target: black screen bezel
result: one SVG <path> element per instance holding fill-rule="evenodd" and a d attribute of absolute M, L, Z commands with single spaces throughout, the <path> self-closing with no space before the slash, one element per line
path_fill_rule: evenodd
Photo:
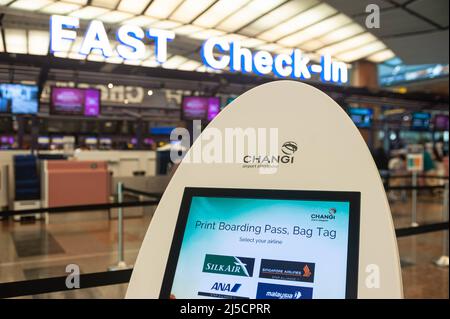
<path fill-rule="evenodd" d="M 346 288 L 345 299 L 356 299 L 358 290 L 359 245 L 360 219 L 360 210 L 361 192 L 319 191 L 255 189 L 219 188 L 208 188 L 186 187 L 184 192 L 169 254 L 161 287 L 159 298 L 164 299 L 170 298 L 171 291 L 185 230 L 186 223 L 188 218 L 192 197 L 196 196 L 203 197 L 224 197 L 239 198 L 272 199 L 307 200 L 318 201 L 332 201 L 349 202 L 350 206 L 349 211 L 349 228 L 347 252 Z"/>

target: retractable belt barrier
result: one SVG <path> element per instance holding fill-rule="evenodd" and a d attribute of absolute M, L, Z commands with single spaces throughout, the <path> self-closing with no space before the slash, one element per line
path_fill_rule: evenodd
<path fill-rule="evenodd" d="M 66 276 L 12 282 L 0 283 L 0 298 L 11 298 L 32 295 L 75 290 L 71 287 L 68 287 Z M 76 211 L 102 210 L 114 208 L 135 207 L 157 205 L 162 194 L 146 192 L 126 187 L 121 185 L 122 190 L 144 196 L 159 198 L 155 200 L 128 202 L 122 202 L 102 204 L 84 205 L 53 207 L 24 210 L 16 211 L 12 210 L 1 212 L 1 216 L 8 216 L 42 213 L 64 213 Z M 131 277 L 132 272 L 132 268 L 85 274 L 80 274 L 79 280 L 80 284 L 80 289 L 128 283 Z M 397 238 L 422 234 L 440 231 L 449 231 L 449 221 L 410 227 L 395 229 Z M 427 189 L 446 189 L 446 185 L 440 186 L 415 186 L 414 188 L 418 190 Z M 414 189 L 410 186 L 401 186 L 389 189 Z"/>

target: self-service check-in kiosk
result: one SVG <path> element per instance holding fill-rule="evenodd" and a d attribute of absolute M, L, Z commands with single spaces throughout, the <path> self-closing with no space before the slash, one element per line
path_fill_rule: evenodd
<path fill-rule="evenodd" d="M 163 195 L 142 245 L 127 292 L 127 298 L 258 298 L 265 299 L 358 298 L 402 298 L 401 272 L 394 228 L 387 199 L 379 174 L 365 142 L 347 114 L 327 95 L 309 85 L 292 81 L 276 81 L 253 89 L 234 100 L 200 135 L 181 163 Z M 246 138 L 242 153 L 236 152 L 239 146 L 231 145 L 240 131 Z M 264 140 L 259 136 L 269 132 Z M 230 139 L 229 132 L 236 135 Z"/>

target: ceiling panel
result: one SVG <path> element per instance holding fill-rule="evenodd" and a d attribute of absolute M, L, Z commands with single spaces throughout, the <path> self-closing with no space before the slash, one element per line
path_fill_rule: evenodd
<path fill-rule="evenodd" d="M 381 11 L 380 22 L 380 28 L 373 28 L 367 30 L 379 37 L 384 37 L 410 33 L 417 32 L 427 31 L 435 29 L 432 25 L 421 19 L 410 14 L 402 9 L 398 8 L 393 10 Z M 366 17 L 362 16 L 357 18 L 356 16 L 355 21 L 359 22 L 359 23 L 364 26 Z"/>
<path fill-rule="evenodd" d="M 417 13 L 423 16 L 444 27 L 449 27 L 449 0 L 433 0 L 433 5 L 430 5 L 430 0 L 417 0 L 408 5 L 407 8 L 412 10 Z"/>
<path fill-rule="evenodd" d="M 381 9 L 385 9 L 395 6 L 387 1 L 381 0 L 352 0 L 354 1 L 346 0 L 325 0 L 325 2 L 329 4 L 337 9 L 343 13 L 351 16 L 360 14 L 365 13 L 366 7 L 370 4 L 374 4 L 378 5 Z"/>
<path fill-rule="evenodd" d="M 398 55 L 399 55 L 405 64 L 449 63 L 449 47 L 448 43 L 449 35 L 449 30 L 430 33 L 389 39 L 384 40 L 386 45 Z"/>

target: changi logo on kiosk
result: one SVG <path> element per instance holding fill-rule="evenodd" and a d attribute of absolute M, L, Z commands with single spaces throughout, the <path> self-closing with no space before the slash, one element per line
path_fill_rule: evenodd
<path fill-rule="evenodd" d="M 267 165 L 268 167 L 272 166 L 276 166 L 281 163 L 282 164 L 294 164 L 294 154 L 298 149 L 297 143 L 290 141 L 284 143 L 281 147 L 281 153 L 285 154 L 283 155 L 245 155 L 243 159 L 244 168 L 254 168 L 254 167 L 258 168 L 262 165 Z M 245 165 L 247 164 L 254 164 L 252 165 Z"/>
<path fill-rule="evenodd" d="M 228 67 L 230 72 L 253 73 L 257 75 L 267 75 L 271 73 L 280 78 L 311 79 L 314 74 L 318 74 L 321 81 L 326 82 L 344 83 L 348 82 L 348 71 L 346 63 L 332 60 L 330 55 L 323 55 L 319 64 L 310 63 L 311 59 L 298 49 L 293 49 L 290 55 L 285 53 L 274 55 L 267 51 L 261 50 L 254 52 L 247 48 L 241 46 L 240 41 L 229 41 L 223 37 L 213 37 L 206 40 L 201 47 L 201 57 L 205 65 L 213 69 L 222 70 Z M 144 60 L 146 56 L 145 38 L 151 39 L 154 43 L 156 62 L 163 63 L 167 60 L 168 42 L 174 40 L 176 34 L 172 31 L 150 28 L 144 29 L 136 25 L 124 24 L 117 29 L 116 39 L 120 44 L 115 48 L 110 41 L 103 22 L 98 20 L 91 20 L 83 37 L 82 43 L 77 53 L 86 56 L 93 50 L 100 52 L 106 58 L 115 56 L 114 49 L 118 56 L 126 60 Z M 80 27 L 80 19 L 76 17 L 52 15 L 50 19 L 50 52 L 68 52 L 69 44 L 77 39 L 77 31 Z"/>
<path fill-rule="evenodd" d="M 249 277 L 253 277 L 254 261 L 256 261 L 252 258 L 218 255 L 206 254 L 204 263 L 203 268 L 203 272 L 238 276 Z"/>
<path fill-rule="evenodd" d="M 336 216 L 335 216 L 337 211 L 336 208 L 330 208 L 328 211 L 328 213 L 315 213 L 311 214 L 311 220 L 314 221 L 320 221 L 327 222 L 325 221 L 335 220 Z"/>

